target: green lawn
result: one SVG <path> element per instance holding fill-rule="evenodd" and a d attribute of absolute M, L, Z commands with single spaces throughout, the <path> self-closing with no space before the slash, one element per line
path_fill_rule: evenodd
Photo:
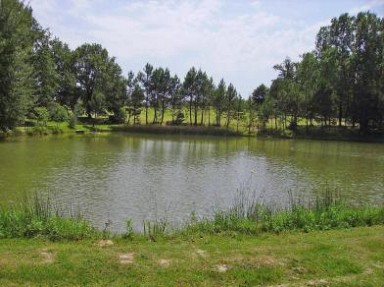
<path fill-rule="evenodd" d="M 113 245 L 104 247 L 100 246 L 98 241 L 52 242 L 40 239 L 30 239 L 0 240 L 0 286 L 7 286 L 365 286 L 383 286 L 384 278 L 384 226 L 370 227 L 307 233 L 282 233 L 278 235 L 265 233 L 257 236 L 243 235 L 231 233 L 193 237 L 182 235 L 175 235 L 152 242 L 141 237 L 132 239 L 113 239 Z"/>

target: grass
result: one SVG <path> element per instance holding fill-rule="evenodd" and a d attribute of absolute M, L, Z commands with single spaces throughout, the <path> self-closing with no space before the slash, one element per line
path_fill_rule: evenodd
<path fill-rule="evenodd" d="M 353 206 L 346 204 L 342 198 L 336 193 L 327 189 L 322 197 L 318 197 L 313 201 L 305 203 L 301 200 L 294 198 L 293 193 L 289 193 L 289 205 L 283 209 L 274 209 L 267 205 L 258 202 L 255 198 L 251 197 L 248 189 L 242 187 L 239 191 L 232 207 L 227 211 L 217 212 L 213 218 L 198 219 L 194 214 L 186 225 L 178 229 L 169 229 L 167 221 L 143 221 L 143 227 L 144 233 L 139 235 L 154 241 L 166 235 L 180 235 L 188 237 L 197 237 L 203 234 L 228 233 L 259 235 L 266 232 L 275 233 L 294 231 L 308 232 L 318 230 L 326 230 L 378 225 L 384 225 L 384 206 Z M 106 230 L 98 231 L 93 228 L 78 215 L 67 214 L 48 197 L 41 197 L 36 194 L 33 198 L 17 205 L 0 207 L 0 238 L 26 238 L 41 237 L 53 240 L 75 240 L 106 237 L 110 236 Z M 128 219 L 126 233 L 122 237 L 131 238 L 138 235 L 132 227 L 132 222 Z"/>
<path fill-rule="evenodd" d="M 254 236 L 241 234 L 234 235 L 226 234 L 207 234 L 198 238 L 186 238 L 178 236 L 171 236 L 154 242 L 141 238 L 126 240 L 119 238 L 113 240 L 113 245 L 101 248 L 96 240 L 84 240 L 77 242 L 51 242 L 40 239 L 26 240 L 0 240 L 0 286 L 7 286 L 227 286 L 381 286 L 384 279 L 384 226 L 371 227 L 328 231 L 317 231 L 305 234 L 295 232 Z"/>
<path fill-rule="evenodd" d="M 384 207 L 349 207 L 332 192 L 327 192 L 311 204 L 305 205 L 291 196 L 290 208 L 282 210 L 274 210 L 258 204 L 242 190 L 231 211 L 219 213 L 212 220 L 198 220 L 194 217 L 192 223 L 178 231 L 166 232 L 166 222 L 144 222 L 144 234 L 134 232 L 131 221 L 127 221 L 127 233 L 122 235 L 114 235 L 95 230 L 78 217 L 64 217 L 61 209 L 49 199 L 36 196 L 25 204 L 0 209 L 0 286 L 233 286 L 379 286 L 384 280 Z"/>
<path fill-rule="evenodd" d="M 223 136 L 239 136 L 242 134 L 230 129 L 221 128 L 217 127 L 191 126 L 187 125 L 179 126 L 171 126 L 151 125 L 145 126 L 147 125 L 137 125 L 133 126 L 125 125 L 115 126 L 111 127 L 112 131 L 124 132 L 139 133 L 162 134 L 167 134 L 190 135 L 200 135 Z"/>
<path fill-rule="evenodd" d="M 279 233 L 284 232 L 295 231 L 308 232 L 318 230 L 326 230 L 378 225 L 384 224 L 384 206 L 350 206 L 336 193 L 327 189 L 322 197 L 317 198 L 313 201 L 305 203 L 301 200 L 295 199 L 291 193 L 289 193 L 290 201 L 288 206 L 283 209 L 274 209 L 270 206 L 258 202 L 247 194 L 247 192 L 241 189 L 237 198 L 233 206 L 229 211 L 216 213 L 213 219 L 193 220 L 182 232 L 189 234 L 195 234 L 231 232 L 256 235 L 266 232 Z"/>
<path fill-rule="evenodd" d="M 34 238 L 39 237 L 46 238 L 53 241 L 62 240 L 77 240 L 96 237 L 101 233 L 96 230 L 88 223 L 77 216 L 67 217 L 49 198 L 42 198 L 36 195 L 31 199 L 21 204 L 10 206 L 0 206 L 0 239 L 11 238 Z"/>

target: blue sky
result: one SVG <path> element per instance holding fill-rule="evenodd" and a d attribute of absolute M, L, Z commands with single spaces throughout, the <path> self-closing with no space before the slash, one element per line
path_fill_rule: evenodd
<path fill-rule="evenodd" d="M 150 1 L 122 0 L 30 0 L 34 15 L 42 26 L 50 29 L 53 34 L 68 44 L 73 49 L 85 42 L 102 44 L 122 67 L 125 74 L 132 70 L 136 73 L 148 62 L 155 66 L 167 67 L 182 78 L 191 66 L 204 69 L 217 82 L 223 77 L 227 83 L 232 82 L 243 97 L 247 97 L 261 82 L 269 86 L 276 73 L 272 67 L 281 62 L 288 56 L 296 61 L 300 55 L 314 49 L 315 37 L 320 27 L 329 24 L 331 19 L 345 12 L 355 14 L 359 11 L 371 11 L 384 18 L 384 0 L 293 0 L 289 1 L 279 0 L 196 0 L 188 1 L 178 0 Z"/>

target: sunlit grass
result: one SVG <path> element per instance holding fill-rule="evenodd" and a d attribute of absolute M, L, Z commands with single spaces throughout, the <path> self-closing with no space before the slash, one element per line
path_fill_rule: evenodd
<path fill-rule="evenodd" d="M 114 244 L 108 247 L 100 247 L 96 241 L 84 240 L 76 243 L 68 242 L 53 243 L 39 239 L 31 240 L 0 240 L 0 286 L 77 286 L 81 285 L 92 286 L 282 286 L 380 286 L 384 279 L 384 247 L 383 226 L 374 227 L 303 233 L 265 234 L 261 236 L 222 234 L 206 234 L 194 239 L 185 239 L 181 237 L 161 238 L 155 242 L 143 238 L 123 239 L 113 239 Z M 128 255 L 131 259 L 127 262 L 120 260 Z"/>

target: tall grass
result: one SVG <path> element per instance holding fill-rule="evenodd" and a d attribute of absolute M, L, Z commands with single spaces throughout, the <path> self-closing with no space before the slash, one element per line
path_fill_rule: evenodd
<path fill-rule="evenodd" d="M 325 230 L 384 224 L 384 206 L 352 206 L 347 204 L 342 198 L 338 192 L 326 189 L 323 195 L 313 200 L 306 203 L 304 201 L 294 197 L 292 192 L 288 192 L 289 200 L 288 206 L 284 208 L 278 209 L 259 201 L 242 190 L 239 193 L 241 197 L 236 199 L 232 208 L 225 212 L 220 212 L 216 213 L 213 219 L 206 219 L 192 222 L 186 227 L 185 232 L 189 233 L 198 232 L 236 232 L 248 234 L 257 234 L 263 232 L 271 232 L 278 233 L 288 231 L 301 231 L 308 232 L 314 230 Z"/>
<path fill-rule="evenodd" d="M 166 229 L 169 223 L 165 220 L 157 220 L 155 221 L 143 221 L 143 233 L 144 237 L 145 237 L 152 241 L 157 241 L 157 238 L 162 236 L 166 233 Z"/>
<path fill-rule="evenodd" d="M 45 198 L 35 194 L 33 198 L 27 199 L 23 202 L 19 204 L 10 206 L 0 206 L 0 239 L 9 238 L 26 238 L 41 237 L 49 239 L 53 241 L 64 240 L 77 240 L 96 237 L 99 233 L 88 223 L 77 216 L 66 217 L 59 207 L 52 202 L 49 196 Z"/>

